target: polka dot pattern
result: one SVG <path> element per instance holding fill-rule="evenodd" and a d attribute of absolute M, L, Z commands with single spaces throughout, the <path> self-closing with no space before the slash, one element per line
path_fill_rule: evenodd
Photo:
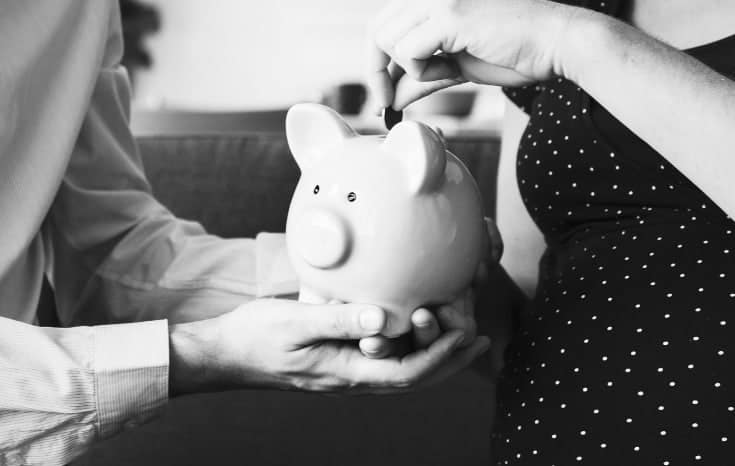
<path fill-rule="evenodd" d="M 540 265 L 539 286 L 535 298 L 521 316 L 519 332 L 508 351 L 509 361 L 498 389 L 499 407 L 492 445 L 497 465 L 612 465 L 631 464 L 664 465 L 721 464 L 721 458 L 735 458 L 733 431 L 735 427 L 735 338 L 735 223 L 663 157 L 641 141 L 571 81 L 556 79 L 505 93 L 531 117 L 518 150 L 517 169 L 519 190 L 528 210 L 546 238 L 548 247 Z M 612 15 L 620 5 L 619 0 L 588 2 L 588 6 Z"/>

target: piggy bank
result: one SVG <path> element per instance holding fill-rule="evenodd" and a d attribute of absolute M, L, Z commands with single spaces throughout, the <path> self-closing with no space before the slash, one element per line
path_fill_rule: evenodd
<path fill-rule="evenodd" d="M 302 173 L 289 208 L 286 230 L 286 241 L 289 257 L 300 282 L 299 300 L 312 303 L 346 302 L 367 303 L 379 306 L 387 311 L 388 319 L 384 334 L 392 338 L 411 330 L 410 317 L 414 309 L 451 302 L 469 286 L 488 245 L 488 236 L 479 189 L 468 170 L 458 158 L 446 150 L 442 139 L 428 126 L 412 121 L 398 123 L 386 136 L 360 136 L 333 110 L 317 104 L 298 104 L 289 110 L 286 120 L 286 130 L 289 147 Z"/>

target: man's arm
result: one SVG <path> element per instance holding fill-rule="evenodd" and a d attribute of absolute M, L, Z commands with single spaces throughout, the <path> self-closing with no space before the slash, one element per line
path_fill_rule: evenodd
<path fill-rule="evenodd" d="M 224 240 L 207 234 L 199 224 L 177 219 L 152 196 L 128 121 L 130 93 L 126 72 L 117 65 L 122 46 L 118 22 L 113 21 L 104 61 L 68 167 L 44 227 L 44 238 L 53 258 L 51 277 L 55 289 L 60 321 L 65 325 L 99 324 L 168 318 L 173 321 L 197 320 L 229 311 L 256 295 L 255 241 L 251 239 Z"/>
<path fill-rule="evenodd" d="M 156 414 L 167 399 L 168 383 L 168 327 L 164 321 L 120 325 L 61 329 L 39 327 L 0 317 L 0 464 L 22 464 L 65 465 L 94 441 L 146 422 Z"/>

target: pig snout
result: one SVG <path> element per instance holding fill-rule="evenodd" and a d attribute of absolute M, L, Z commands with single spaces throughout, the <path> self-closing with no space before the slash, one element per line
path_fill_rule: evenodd
<path fill-rule="evenodd" d="M 314 209 L 306 212 L 298 219 L 293 232 L 293 236 L 296 240 L 297 251 L 308 264 L 316 268 L 327 269 L 338 267 L 347 257 L 350 249 L 350 236 L 345 223 L 337 214 L 324 209 Z"/>

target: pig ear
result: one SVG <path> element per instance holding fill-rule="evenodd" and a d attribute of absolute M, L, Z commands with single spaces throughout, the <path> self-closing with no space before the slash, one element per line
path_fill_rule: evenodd
<path fill-rule="evenodd" d="M 442 180 L 446 164 L 446 153 L 443 141 L 432 129 L 425 125 L 414 121 L 405 121 L 396 125 L 388 134 L 383 144 L 384 148 L 399 157 L 405 168 L 409 183 L 410 190 L 415 193 L 429 192 L 439 186 Z"/>
<path fill-rule="evenodd" d="M 336 145 L 348 138 L 357 135 L 354 131 L 342 118 L 339 114 L 330 108 L 319 104 L 304 103 L 295 105 L 289 109 L 286 118 L 286 134 L 289 146 L 294 157 L 300 168 L 310 164 L 324 154 L 325 150 L 332 146 Z"/>

